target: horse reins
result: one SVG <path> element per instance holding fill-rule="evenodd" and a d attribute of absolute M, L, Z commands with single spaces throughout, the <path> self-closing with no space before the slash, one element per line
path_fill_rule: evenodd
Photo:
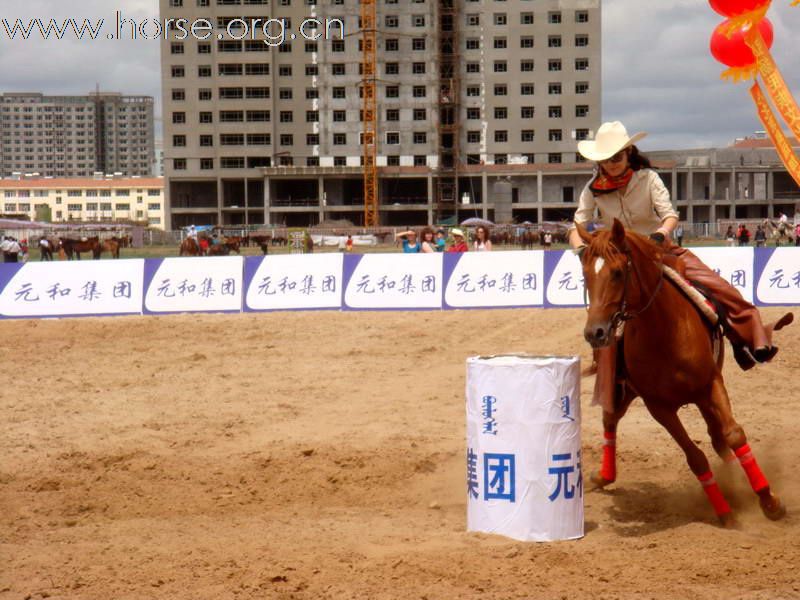
<path fill-rule="evenodd" d="M 611 330 L 615 331 L 620 323 L 631 320 L 639 316 L 643 313 L 651 306 L 659 292 L 663 284 L 664 279 L 663 256 L 662 257 L 659 270 L 659 279 L 655 289 L 646 303 L 642 308 L 634 312 L 628 312 L 627 307 L 627 296 L 629 285 L 631 270 L 635 271 L 637 279 L 642 283 L 642 279 L 638 269 L 631 259 L 631 254 L 630 249 L 626 247 L 625 251 L 619 250 L 617 251 L 626 255 L 625 279 L 623 285 L 623 293 L 619 310 L 612 315 L 611 322 Z M 584 302 L 587 312 L 589 305 L 587 295 L 587 289 L 584 284 Z"/>

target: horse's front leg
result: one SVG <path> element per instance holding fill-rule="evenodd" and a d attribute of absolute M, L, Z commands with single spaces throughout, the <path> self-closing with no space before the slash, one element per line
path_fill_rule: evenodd
<path fill-rule="evenodd" d="M 614 385 L 613 411 L 603 410 L 602 416 L 604 435 L 601 466 L 599 471 L 591 475 L 590 479 L 596 488 L 602 488 L 616 481 L 617 472 L 616 467 L 616 443 L 618 423 L 626 413 L 632 401 L 636 398 L 636 394 L 631 388 L 621 385 Z"/>

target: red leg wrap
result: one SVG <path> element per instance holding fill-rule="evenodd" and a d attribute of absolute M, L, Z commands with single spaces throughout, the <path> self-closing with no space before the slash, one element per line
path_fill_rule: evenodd
<path fill-rule="evenodd" d="M 757 493 L 770 485 L 763 474 L 747 443 L 736 450 L 735 453 L 750 482 L 752 489 Z"/>
<path fill-rule="evenodd" d="M 715 513 L 719 516 L 729 513 L 731 509 L 724 497 L 720 489 L 713 476 L 712 470 L 704 474 L 697 477 L 701 484 L 706 494 L 714 509 Z"/>
<path fill-rule="evenodd" d="M 601 469 L 600 470 L 600 474 L 605 480 L 614 482 L 616 479 L 616 433 L 604 432 L 604 442 Z"/>

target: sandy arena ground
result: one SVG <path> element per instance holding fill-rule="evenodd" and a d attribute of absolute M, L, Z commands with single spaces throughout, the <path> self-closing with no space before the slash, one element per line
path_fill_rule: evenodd
<path fill-rule="evenodd" d="M 591 355 L 581 337 L 583 310 L 496 310 L 407 313 L 293 313 L 3 322 L 0 406 L 0 598 L 187 599 L 248 598 L 535 598 L 539 599 L 626 598 L 769 599 L 800 598 L 800 482 L 792 473 L 800 458 L 799 324 L 779 333 L 780 353 L 774 362 L 743 374 L 730 359 L 725 372 L 736 412 L 769 479 L 790 510 L 784 521 L 772 522 L 763 517 L 738 465 L 727 472 L 714 457 L 715 470 L 744 527 L 741 531 L 722 530 L 675 444 L 637 401 L 620 429 L 620 479 L 609 491 L 586 493 L 586 536 L 578 541 L 537 544 L 466 532 L 464 383 L 466 356 L 517 351 Z M 584 466 L 587 472 L 598 467 L 601 432 L 599 408 L 589 406 L 592 377 L 582 382 Z M 681 411 L 694 438 L 712 452 L 695 408 Z M 783 311 L 771 308 L 764 313 L 771 320 Z"/>

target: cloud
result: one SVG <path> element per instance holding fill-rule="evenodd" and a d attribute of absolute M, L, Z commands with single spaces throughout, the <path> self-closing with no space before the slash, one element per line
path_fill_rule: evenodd
<path fill-rule="evenodd" d="M 709 41 L 714 28 L 723 20 L 707 3 L 694 0 L 680 0 L 667 3 L 636 0 L 606 0 L 603 4 L 603 120 L 622 120 L 629 130 L 646 130 L 651 134 L 641 146 L 646 149 L 671 149 L 729 145 L 734 139 L 762 129 L 749 94 L 750 82 L 734 84 L 720 79 L 719 75 L 726 68 L 710 55 Z M 800 28 L 800 9 L 791 9 L 788 2 L 775 2 L 768 15 L 775 29 L 773 55 L 791 88 L 795 90 L 800 73 L 800 59 L 791 47 L 795 37 L 790 27 Z"/>

